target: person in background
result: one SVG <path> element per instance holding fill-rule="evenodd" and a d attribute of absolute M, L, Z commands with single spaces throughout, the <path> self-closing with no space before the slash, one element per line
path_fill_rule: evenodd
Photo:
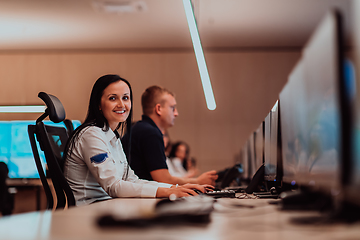
<path fill-rule="evenodd" d="M 168 129 L 174 125 L 174 121 L 178 114 L 176 106 L 176 101 L 173 93 L 166 89 L 158 86 L 151 86 L 142 94 L 141 101 L 143 111 L 142 120 L 137 122 L 133 127 L 131 134 L 126 134 L 122 140 L 123 143 L 126 148 L 131 150 L 126 154 L 131 156 L 130 166 L 140 178 L 144 179 L 173 184 L 181 184 L 190 183 L 215 185 L 215 181 L 217 177 L 215 170 L 204 173 L 196 178 L 179 177 L 173 176 L 169 173 L 168 167 L 166 163 L 166 159 L 163 135 Z"/>
<path fill-rule="evenodd" d="M 169 155 L 170 162 L 169 160 L 168 166 L 171 165 L 171 167 L 172 171 L 171 172 L 169 167 L 169 173 L 175 176 L 190 177 L 194 177 L 198 174 L 198 170 L 194 167 L 188 168 L 188 164 L 190 161 L 190 149 L 187 143 L 183 142 L 184 141 L 180 141 L 173 144 L 173 145 Z"/>
<path fill-rule="evenodd" d="M 70 186 L 74 193 L 76 205 L 83 205 L 102 200 L 118 197 L 168 197 L 173 194 L 177 197 L 182 197 L 192 195 L 197 195 L 193 189 L 205 192 L 205 186 L 201 186 L 196 184 L 189 184 L 181 186 L 142 180 L 137 176 L 129 166 L 119 137 L 126 132 L 131 133 L 132 111 L 132 90 L 129 82 L 117 75 L 106 75 L 99 78 L 95 83 L 92 89 L 86 120 L 73 132 L 64 152 L 65 161 L 64 174 Z"/>
<path fill-rule="evenodd" d="M 172 148 L 172 143 L 171 143 L 169 135 L 167 131 L 163 134 L 164 145 L 165 151 L 165 156 L 168 157 Z"/>
<path fill-rule="evenodd" d="M 182 177 L 180 174 L 178 174 L 169 157 L 170 152 L 172 148 L 171 145 L 170 139 L 168 134 L 166 130 L 165 134 L 163 134 L 163 138 L 165 151 L 166 160 L 166 164 L 168 168 L 169 173 L 173 176 Z"/>
<path fill-rule="evenodd" d="M 6 163 L 4 162 L 0 162 L 0 209 L 1 213 L 3 216 L 7 215 L 11 215 L 14 208 L 14 199 L 13 195 L 9 193 L 9 189 L 6 180 L 8 177 L 9 170 Z"/>
<path fill-rule="evenodd" d="M 196 166 L 196 162 L 197 162 L 195 158 L 191 157 L 191 158 L 186 160 L 183 165 L 185 169 L 189 172 L 191 171 L 194 172 L 195 177 L 197 175 L 198 175 L 199 170 L 198 169 Z"/>

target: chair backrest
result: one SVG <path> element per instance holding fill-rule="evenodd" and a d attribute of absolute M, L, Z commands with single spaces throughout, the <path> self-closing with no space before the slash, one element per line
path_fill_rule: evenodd
<path fill-rule="evenodd" d="M 56 209 L 62 209 L 66 207 L 75 206 L 75 199 L 72 191 L 68 183 L 63 174 L 63 165 L 64 167 L 63 153 L 66 143 L 69 137 L 67 130 L 63 127 L 59 127 L 44 125 L 43 120 L 49 115 L 50 120 L 56 123 L 62 122 L 65 118 L 65 112 L 63 106 L 59 100 L 59 99 L 52 95 L 40 92 L 38 96 L 44 101 L 47 107 L 44 114 L 41 115 L 36 121 L 36 125 L 28 125 L 28 131 L 34 157 L 41 181 L 42 182 L 47 199 L 47 209 L 53 209 L 56 202 Z M 51 179 L 53 184 L 56 196 L 56 199 L 54 199 L 46 178 L 46 175 L 42 166 L 39 153 L 37 148 L 36 141 L 39 143 L 40 148 L 44 153 L 48 169 L 48 175 Z"/>
<path fill-rule="evenodd" d="M 71 136 L 71 135 L 74 130 L 74 126 L 71 120 L 69 119 L 64 119 L 63 122 L 65 125 L 69 136 Z"/>

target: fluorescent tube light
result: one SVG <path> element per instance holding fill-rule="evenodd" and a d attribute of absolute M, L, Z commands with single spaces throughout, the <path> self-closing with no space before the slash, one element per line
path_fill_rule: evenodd
<path fill-rule="evenodd" d="M 0 113 L 40 113 L 45 111 L 46 107 L 47 106 L 41 105 L 35 105 L 31 106 L 0 106 Z"/>
<path fill-rule="evenodd" d="M 96 0 L 92 2 L 92 7 L 97 11 L 108 13 L 127 14 L 129 14 L 137 12 L 142 12 L 147 11 L 147 6 L 145 2 L 143 1 L 110 1 Z"/>
<path fill-rule="evenodd" d="M 209 110 L 216 110 L 216 104 L 214 96 L 206 63 L 199 35 L 192 6 L 191 0 L 183 0 L 183 3 L 188 24 L 193 44 L 195 54 L 198 65 L 200 75 L 204 92 L 205 97 L 207 106 Z"/>

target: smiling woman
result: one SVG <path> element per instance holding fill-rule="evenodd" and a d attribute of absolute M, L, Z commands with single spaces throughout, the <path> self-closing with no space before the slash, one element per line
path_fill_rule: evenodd
<path fill-rule="evenodd" d="M 143 180 L 139 179 L 130 168 L 119 137 L 125 132 L 131 134 L 132 107 L 132 92 L 131 87 L 128 81 L 116 75 L 106 75 L 99 78 L 94 85 L 91 94 L 87 117 L 83 124 L 76 129 L 68 142 L 64 152 L 65 161 L 64 174 L 74 194 L 77 205 L 82 205 L 115 197 L 169 197 L 172 193 L 177 197 L 196 195 L 193 189 L 197 189 L 203 192 L 205 191 L 204 187 L 196 184 L 190 184 L 179 187 L 169 184 Z"/>

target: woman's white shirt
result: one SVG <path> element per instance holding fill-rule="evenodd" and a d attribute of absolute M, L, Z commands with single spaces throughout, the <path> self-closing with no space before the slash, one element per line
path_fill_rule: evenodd
<path fill-rule="evenodd" d="M 140 180 L 129 166 L 120 141 L 112 130 L 104 131 L 100 128 L 95 126 L 85 127 L 79 134 L 79 136 L 70 155 L 66 158 L 64 169 L 64 174 L 70 185 L 74 193 L 77 205 L 87 204 L 99 200 L 104 200 L 113 197 L 156 197 L 156 192 L 158 187 L 171 187 L 171 184 L 160 183 L 153 181 Z M 128 173 L 126 178 L 127 168 Z"/>
<path fill-rule="evenodd" d="M 180 177 L 184 177 L 187 175 L 187 171 L 186 170 L 183 166 L 182 162 L 179 158 L 175 157 L 171 159 L 167 158 L 166 160 L 167 166 L 168 164 L 169 173 L 173 176 Z"/>

